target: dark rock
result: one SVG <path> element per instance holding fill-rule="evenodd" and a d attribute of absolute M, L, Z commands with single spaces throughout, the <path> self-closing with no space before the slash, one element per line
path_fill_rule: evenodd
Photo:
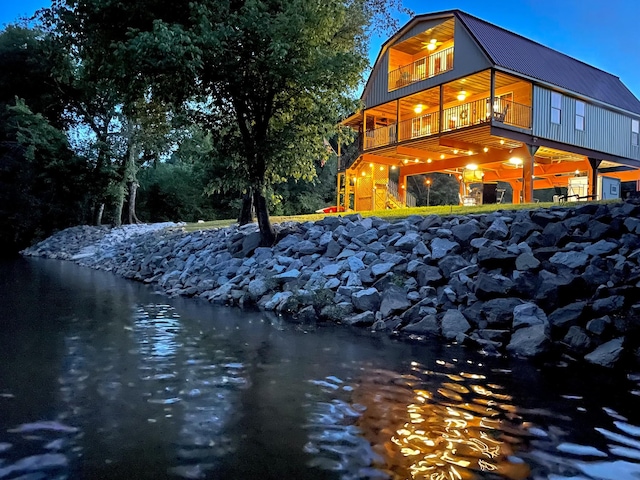
<path fill-rule="evenodd" d="M 610 317 L 605 315 L 605 316 L 599 318 L 593 319 L 588 322 L 586 326 L 587 331 L 595 335 L 601 336 L 605 334 L 610 328 L 612 322 Z"/>
<path fill-rule="evenodd" d="M 535 223 L 541 227 L 546 227 L 550 223 L 555 222 L 559 219 L 554 215 L 544 211 L 535 211 L 531 213 L 531 220 Z"/>
<path fill-rule="evenodd" d="M 552 328 L 557 329 L 565 329 L 572 326 L 578 325 L 586 306 L 586 301 L 578 301 L 555 310 L 547 317 Z"/>
<path fill-rule="evenodd" d="M 603 240 L 598 241 L 598 242 L 588 246 L 584 249 L 584 253 L 592 256 L 596 256 L 607 255 L 613 252 L 618 248 L 618 244 L 614 242 Z"/>
<path fill-rule="evenodd" d="M 402 288 L 392 284 L 385 289 L 382 294 L 382 301 L 380 307 L 380 311 L 383 318 L 387 318 L 392 314 L 396 312 L 403 311 L 411 307 L 411 303 L 407 298 L 407 292 Z"/>
<path fill-rule="evenodd" d="M 550 339 L 547 335 L 545 325 L 534 325 L 534 326 L 523 328 L 516 331 L 513 335 L 510 342 L 507 346 L 507 350 L 518 356 L 529 357 L 536 357 L 541 355 L 548 351 L 550 344 Z"/>
<path fill-rule="evenodd" d="M 494 327 L 511 327 L 513 320 L 513 312 L 515 307 L 523 303 L 520 299 L 514 298 L 498 298 L 487 301 L 483 304 L 481 310 L 481 315 L 484 320 L 486 320 L 488 326 Z"/>
<path fill-rule="evenodd" d="M 507 238 L 509 234 L 509 228 L 505 222 L 500 218 L 496 218 L 489 227 L 484 233 L 484 237 L 493 240 L 503 240 Z"/>
<path fill-rule="evenodd" d="M 374 323 L 375 317 L 374 313 L 371 311 L 365 311 L 365 312 L 355 315 L 345 317 L 342 321 L 342 323 L 352 326 L 365 327 L 370 326 Z"/>
<path fill-rule="evenodd" d="M 437 335 L 440 333 L 440 329 L 436 315 L 427 315 L 421 320 L 415 323 L 410 324 L 401 329 L 402 331 L 408 334 L 425 335 L 429 334 L 433 335 Z"/>
<path fill-rule="evenodd" d="M 541 228 L 539 225 L 525 218 L 524 220 L 513 222 L 510 229 L 511 233 L 510 239 L 511 243 L 518 243 L 530 236 L 532 232 L 541 230 Z"/>
<path fill-rule="evenodd" d="M 508 341 L 511 335 L 511 331 L 509 330 L 485 329 L 481 329 L 476 332 L 482 338 L 493 342 L 497 342 L 502 344 Z"/>
<path fill-rule="evenodd" d="M 334 305 L 327 305 L 322 308 L 320 313 L 320 317 L 333 321 L 337 322 L 341 321 L 352 314 L 354 309 L 353 305 L 349 302 L 341 302 Z"/>
<path fill-rule="evenodd" d="M 624 337 L 614 339 L 601 345 L 584 357 L 586 361 L 593 364 L 611 368 L 618 362 L 623 351 Z"/>
<path fill-rule="evenodd" d="M 394 245 L 399 250 L 407 252 L 411 252 L 416 245 L 421 241 L 421 236 L 416 232 L 407 232 L 404 236 L 399 239 Z"/>
<path fill-rule="evenodd" d="M 461 256 L 459 255 L 449 255 L 444 258 L 438 262 L 438 266 L 446 278 L 451 278 L 453 273 L 466 267 L 470 266 L 470 263 Z"/>
<path fill-rule="evenodd" d="M 556 223 L 551 223 L 545 226 L 542 232 L 542 235 L 544 246 L 551 246 L 562 247 L 568 242 L 570 238 L 569 231 L 563 223 L 558 222 Z"/>
<path fill-rule="evenodd" d="M 480 234 L 480 226 L 478 220 L 471 220 L 452 227 L 451 229 L 453 236 L 458 242 L 462 243 L 466 243 L 470 240 L 479 236 Z"/>
<path fill-rule="evenodd" d="M 513 287 L 513 282 L 509 279 L 501 275 L 494 274 L 480 273 L 477 277 L 475 283 L 475 294 L 477 298 L 483 300 L 498 297 L 506 296 Z"/>
<path fill-rule="evenodd" d="M 364 290 L 358 291 L 352 294 L 351 298 L 354 306 L 356 310 L 363 311 L 378 311 L 381 301 L 381 297 L 378 291 L 374 288 L 369 288 Z"/>
<path fill-rule="evenodd" d="M 311 324 L 317 321 L 317 315 L 314 306 L 307 306 L 300 310 L 297 315 L 297 319 L 302 323 L 307 324 Z"/>
<path fill-rule="evenodd" d="M 425 265 L 418 267 L 416 276 L 419 286 L 426 286 L 439 283 L 443 277 L 441 273 L 439 268 L 434 266 L 428 266 Z"/>
<path fill-rule="evenodd" d="M 334 258 L 338 256 L 342 251 L 342 247 L 339 243 L 334 240 L 332 240 L 327 244 L 327 248 L 325 254 L 328 258 Z"/>
<path fill-rule="evenodd" d="M 558 264 L 566 266 L 572 269 L 575 269 L 583 267 L 587 265 L 589 259 L 589 255 L 583 252 L 570 251 L 566 252 L 557 252 L 550 258 L 550 262 L 554 264 Z"/>
<path fill-rule="evenodd" d="M 461 246 L 456 242 L 451 241 L 445 238 L 436 238 L 431 241 L 430 247 L 432 253 L 432 257 L 434 260 L 438 260 L 455 251 Z"/>
<path fill-rule="evenodd" d="M 455 339 L 460 333 L 465 334 L 471 329 L 471 325 L 467 321 L 463 314 L 459 311 L 455 309 L 448 309 L 443 318 L 441 326 L 443 336 L 450 340 Z"/>
<path fill-rule="evenodd" d="M 433 214 L 426 217 L 419 226 L 419 230 L 423 232 L 427 231 L 429 228 L 438 227 L 442 225 L 442 218 L 438 215 Z"/>
<path fill-rule="evenodd" d="M 516 258 L 515 265 L 517 270 L 524 271 L 529 270 L 533 270 L 537 269 L 540 265 L 540 261 L 530 253 L 526 252 L 521 254 Z"/>
<path fill-rule="evenodd" d="M 512 327 L 515 330 L 519 328 L 540 325 L 548 326 L 549 324 L 547 317 L 543 310 L 533 303 L 526 303 L 521 305 L 517 305 L 514 309 L 513 316 L 514 317 Z"/>
<path fill-rule="evenodd" d="M 479 249 L 477 258 L 480 265 L 492 268 L 508 268 L 513 266 L 518 254 L 513 252 L 508 251 L 504 248 L 493 246 L 489 246 L 487 247 L 482 247 Z"/>
<path fill-rule="evenodd" d="M 569 346 L 571 350 L 579 353 L 583 353 L 589 350 L 592 346 L 592 342 L 590 338 L 585 331 L 580 327 L 575 325 L 570 327 L 568 331 L 563 340 L 563 342 Z"/>
<path fill-rule="evenodd" d="M 605 298 L 602 298 L 597 300 L 592 304 L 591 308 L 594 314 L 598 315 L 607 314 L 611 314 L 619 312 L 623 308 L 625 301 L 625 297 L 621 295 L 616 295 Z"/>
<path fill-rule="evenodd" d="M 581 236 L 583 240 L 594 242 L 599 240 L 608 236 L 611 230 L 610 226 L 604 223 L 597 221 L 590 221 L 587 229 L 582 236 Z"/>

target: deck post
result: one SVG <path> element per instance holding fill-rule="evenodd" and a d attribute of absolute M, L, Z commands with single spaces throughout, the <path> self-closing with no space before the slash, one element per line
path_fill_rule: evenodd
<path fill-rule="evenodd" d="M 443 131 L 443 121 L 444 123 L 443 114 L 443 85 L 439 85 L 439 119 L 438 134 L 441 134 Z"/>
<path fill-rule="evenodd" d="M 494 117 L 495 85 L 495 69 L 491 69 L 490 84 L 490 94 L 489 117 L 490 121 L 492 122 Z"/>
<path fill-rule="evenodd" d="M 529 154 L 528 158 L 525 159 L 523 163 L 523 181 L 522 185 L 523 191 L 523 203 L 533 203 L 534 200 L 533 195 L 534 187 L 533 189 L 534 177 L 534 160 L 535 154 L 539 148 L 538 146 L 527 144 L 527 150 Z"/>
<path fill-rule="evenodd" d="M 598 176 L 598 168 L 602 161 L 603 160 L 590 157 L 588 157 L 590 174 L 589 179 L 589 188 L 588 195 L 595 200 L 599 200 L 598 196 L 598 188 L 597 184 Z"/>

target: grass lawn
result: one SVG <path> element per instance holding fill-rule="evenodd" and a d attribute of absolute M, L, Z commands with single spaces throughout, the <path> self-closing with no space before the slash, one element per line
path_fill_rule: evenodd
<path fill-rule="evenodd" d="M 443 215 L 461 215 L 479 213 L 489 213 L 501 210 L 528 210 L 544 208 L 555 206 L 573 207 L 585 205 L 581 202 L 569 202 L 561 204 L 547 203 L 523 204 L 491 204 L 476 206 L 438 206 L 383 210 L 359 212 L 364 218 L 374 216 L 393 221 L 413 215 L 428 215 L 432 214 Z M 315 214 L 288 216 L 271 216 L 271 223 L 294 222 L 318 221 L 327 216 L 349 215 L 345 212 L 329 214 Z M 236 223 L 236 219 L 227 219 L 225 220 L 217 220 L 201 223 L 188 223 L 185 227 L 185 231 L 195 231 L 214 228 L 226 227 Z M 609 200 L 595 203 L 612 203 L 617 202 Z"/>

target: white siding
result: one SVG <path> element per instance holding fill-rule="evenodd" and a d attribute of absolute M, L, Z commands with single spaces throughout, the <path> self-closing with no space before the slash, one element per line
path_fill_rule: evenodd
<path fill-rule="evenodd" d="M 632 146 L 631 139 L 631 117 L 586 102 L 584 131 L 576 130 L 575 125 L 575 105 L 576 99 L 566 95 L 562 94 L 562 106 L 561 125 L 551 123 L 551 90 L 534 85 L 533 100 L 533 135 L 542 138 L 585 148 L 626 158 L 640 160 L 640 147 Z"/>

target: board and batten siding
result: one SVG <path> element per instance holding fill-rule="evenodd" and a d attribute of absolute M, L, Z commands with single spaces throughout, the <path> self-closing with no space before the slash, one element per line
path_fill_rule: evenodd
<path fill-rule="evenodd" d="M 534 85 L 533 100 L 533 136 L 581 147 L 630 159 L 640 160 L 640 147 L 632 145 L 631 134 L 632 117 L 597 106 L 585 101 L 585 126 L 584 131 L 575 129 L 576 99 L 562 93 L 561 124 L 552 124 L 551 119 L 551 90 Z"/>
<path fill-rule="evenodd" d="M 454 34 L 454 40 L 453 69 L 425 80 L 408 85 L 389 92 L 388 85 L 389 63 L 389 47 L 379 59 L 372 72 L 369 84 L 363 95 L 362 99 L 366 108 L 371 108 L 439 85 L 492 67 L 492 65 L 485 55 L 463 26 L 456 19 Z M 446 20 L 440 19 L 418 23 L 407 32 L 395 43 L 399 43 L 436 26 Z"/>

